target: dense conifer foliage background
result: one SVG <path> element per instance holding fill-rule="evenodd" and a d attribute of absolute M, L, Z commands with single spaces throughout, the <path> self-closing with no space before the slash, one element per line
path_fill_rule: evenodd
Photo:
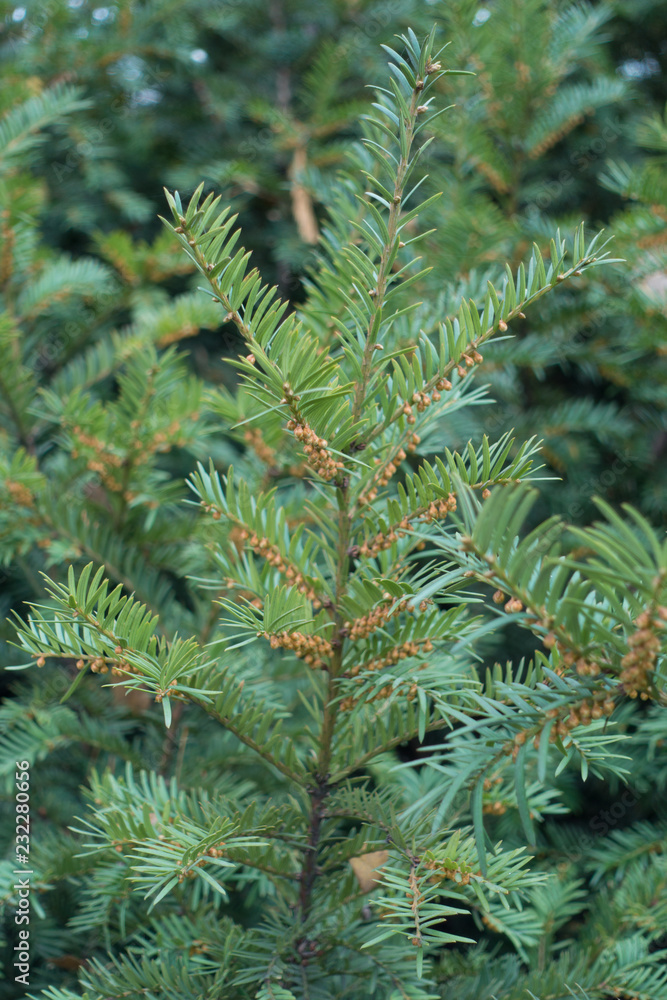
<path fill-rule="evenodd" d="M 237 566 L 225 561 L 247 541 L 239 521 L 219 545 L 209 515 L 228 516 L 214 479 L 234 472 L 258 498 L 275 486 L 287 529 L 339 479 L 288 450 L 277 423 L 247 423 L 255 404 L 243 380 L 248 337 L 221 292 L 202 294 L 210 245 L 201 231 L 181 234 L 162 192 L 180 190 L 184 210 L 200 181 L 236 214 L 253 266 L 335 360 L 346 307 L 333 279 L 370 232 L 347 226 L 377 165 L 367 144 L 376 86 L 388 86 L 386 46 L 410 28 L 421 41 L 436 23 L 443 68 L 470 71 L 433 82 L 434 108 L 454 107 L 427 125 L 433 140 L 420 158 L 422 210 L 400 237 L 420 259 L 407 313 L 391 328 L 391 351 L 407 355 L 421 336 L 437 345 L 441 324 L 461 317 L 461 301 L 483 304 L 529 258 L 547 261 L 552 235 L 605 229 L 617 264 L 592 268 L 581 243 L 582 266 L 506 324 L 491 298 L 495 327 L 460 406 L 442 407 L 392 470 L 402 482 L 454 451 L 449 474 L 461 476 L 457 528 L 477 541 L 492 530 L 464 489 L 475 482 L 466 443 L 514 441 L 501 482 L 530 476 L 537 490 L 521 532 L 559 516 L 572 561 L 606 557 L 601 535 L 575 533 L 602 516 L 593 498 L 606 500 L 610 518 L 628 502 L 652 524 L 654 548 L 640 525 L 623 534 L 630 576 L 608 578 L 622 608 L 608 628 L 612 650 L 616 632 L 641 618 L 632 601 L 660 576 L 667 501 L 667 92 L 667 13 L 660 2 L 561 2 L 557 0 L 453 0 L 447 3 L 283 0 L 90 3 L 80 0 L 0 5 L 0 612 L 0 654 L 4 668 L 25 662 L 11 617 L 37 602 L 55 616 L 70 567 L 77 582 L 89 563 L 159 618 L 156 634 L 166 650 L 183 637 L 217 653 L 241 625 L 229 625 Z M 31 994 L 52 997 L 390 997 L 566 997 L 667 997 L 665 885 L 665 722 L 662 689 L 611 685 L 600 702 L 599 759 L 591 743 L 556 774 L 537 747 L 525 765 L 528 791 L 501 771 L 475 772 L 461 719 L 455 761 L 420 721 L 364 771 L 374 795 L 432 804 L 465 775 L 448 803 L 447 840 L 458 826 L 471 842 L 448 845 L 460 879 L 477 870 L 482 814 L 489 846 L 502 840 L 508 852 L 529 845 L 546 882 L 525 883 L 522 908 L 464 900 L 427 938 L 426 979 L 417 979 L 409 943 L 393 944 L 396 968 L 350 958 L 349 981 L 331 979 L 335 952 L 307 935 L 280 950 L 294 912 L 276 900 L 274 873 L 286 862 L 278 849 L 254 868 L 256 846 L 237 843 L 231 856 L 241 872 L 221 904 L 201 877 L 149 911 L 149 875 L 131 891 L 119 831 L 117 852 L 81 855 L 94 805 L 109 812 L 122 800 L 155 816 L 173 800 L 195 826 L 219 796 L 267 807 L 276 774 L 204 718 L 202 707 L 175 700 L 169 716 L 144 684 L 112 689 L 65 652 L 25 671 L 1 673 L 0 768 L 3 774 L 0 956 L 10 998 L 26 993 L 14 980 L 14 778 L 16 761 L 29 760 L 34 881 Z M 546 644 L 511 583 L 429 539 L 476 582 L 482 620 L 466 654 L 490 701 L 510 706 L 526 731 L 554 705 L 541 699 L 542 670 L 568 666 L 568 648 Z M 249 690 L 287 711 L 286 732 L 298 744 L 315 695 L 299 687 L 298 661 L 277 639 L 269 650 L 232 652 Z M 352 790 L 332 839 L 349 837 L 355 853 L 326 856 L 325 872 L 348 870 L 348 896 L 369 890 L 369 864 L 354 876 L 348 862 L 387 848 L 376 816 L 355 827 Z M 386 898 L 413 886 L 400 867 L 353 912 L 369 942 L 382 905 L 400 922 L 407 916 Z M 373 557 L 387 579 L 401 558 L 416 573 L 420 556 L 376 543 L 390 523 L 373 514 L 366 550 L 347 552 L 353 566 Z M 281 582 L 244 558 L 246 601 Z M 454 585 L 428 595 L 444 620 L 462 601 Z M 312 555 L 311 575 L 299 592 L 311 601 L 327 577 Z M 185 802 L 186 793 L 199 783 L 211 800 Z M 198 498 L 185 483 L 201 461 Z M 383 474 L 367 490 L 381 494 L 392 476 Z M 168 963 L 179 952 L 190 952 L 189 967 Z M 431 863 L 452 872 L 440 847 Z M 612 733 L 626 738 L 609 761 Z M 342 913 L 331 908 L 332 942 Z M 281 827 L 267 812 L 262 830 Z M 354 456 L 353 436 L 340 451 Z"/>

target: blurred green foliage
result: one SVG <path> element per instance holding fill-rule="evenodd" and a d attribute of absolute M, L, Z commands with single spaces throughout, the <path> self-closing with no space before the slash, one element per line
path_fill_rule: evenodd
<path fill-rule="evenodd" d="M 0 4 L 0 296 L 0 557 L 2 617 L 43 593 L 40 571 L 57 581 L 92 560 L 160 614 L 166 636 L 187 630 L 206 642 L 214 626 L 210 603 L 190 580 L 211 571 L 200 523 L 187 505 L 183 481 L 198 459 L 239 467 L 258 487 L 286 475 L 259 464 L 252 440 L 224 432 L 209 390 L 237 383 L 228 361 L 243 349 L 237 333 L 202 293 L 188 261 L 160 227 L 164 186 L 190 194 L 201 179 L 233 206 L 262 275 L 296 303 L 303 302 L 336 184 L 346 184 L 365 156 L 355 143 L 371 92 L 365 86 L 385 77 L 384 44 L 411 25 L 420 36 L 437 22 L 449 65 L 472 69 L 476 76 L 439 84 L 438 104 L 456 102 L 429 150 L 424 194 L 445 191 L 419 222 L 433 232 L 421 246 L 431 271 L 419 283 L 419 326 L 428 332 L 457 311 L 462 297 L 483 297 L 488 279 L 502 284 L 504 261 L 516 266 L 536 242 L 543 250 L 555 227 L 609 227 L 625 265 L 593 270 L 547 299 L 485 351 L 483 378 L 499 405 L 470 407 L 440 423 L 423 445 L 432 452 L 515 429 L 520 440 L 536 433 L 551 481 L 542 490 L 535 518 L 556 512 L 580 525 L 594 517 L 594 494 L 617 504 L 629 500 L 661 527 L 667 511 L 667 127 L 664 116 L 667 13 L 659 2 L 574 3 L 551 0 L 453 0 L 447 3 L 273 0 L 120 2 L 98 7 L 84 0 Z M 76 879 L 68 881 L 68 826 L 89 768 L 80 747 L 101 767 L 118 756 L 174 772 L 179 737 L 165 737 L 159 707 L 124 703 L 83 684 L 70 704 L 76 717 L 49 708 L 63 692 L 63 674 L 50 666 L 40 685 L 13 682 L 0 727 L 5 734 L 27 710 L 40 722 L 33 734 L 41 771 L 36 838 L 63 858 L 42 944 L 40 982 L 73 982 L 62 960 L 74 945 L 93 952 L 100 942 L 79 937 L 86 918 L 79 916 L 74 938 L 56 930 L 78 905 Z M 511 997 L 539 986 L 522 976 L 520 957 L 506 955 L 500 985 L 487 970 L 488 942 L 471 957 L 444 956 L 442 977 L 458 995 Z M 554 837 L 577 837 L 609 803 L 609 791 L 601 786 L 591 795 L 566 776 L 562 779 L 575 833 L 553 821 Z M 658 825 L 649 783 L 661 736 L 638 738 L 632 766 L 635 813 Z M 620 894 L 609 904 L 600 875 L 587 934 L 611 938 L 624 926 Z M 510 630 L 506 647 L 485 639 L 477 649 L 487 664 L 533 646 Z M 582 878 L 599 872 L 593 846 L 580 861 Z M 14 662 L 9 623 L 1 629 L 3 662 Z M 617 963 L 647 962 L 639 944 Z M 646 880 L 659 895 L 661 875 L 652 868 Z"/>

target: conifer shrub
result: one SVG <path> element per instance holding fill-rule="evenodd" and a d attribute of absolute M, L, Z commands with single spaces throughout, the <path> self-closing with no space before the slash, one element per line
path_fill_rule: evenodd
<path fill-rule="evenodd" d="M 638 512 L 599 504 L 601 520 L 589 528 L 571 528 L 556 516 L 529 529 L 540 441 L 482 438 L 455 452 L 442 437 L 443 420 L 490 401 L 477 378 L 488 342 L 506 336 L 539 299 L 611 259 L 600 236 L 589 239 L 580 225 L 569 242 L 555 232 L 546 260 L 539 248 L 478 302 L 468 299 L 432 333 L 420 330 L 415 289 L 424 271 L 420 168 L 432 123 L 448 110 L 432 104 L 435 81 L 455 75 L 430 35 L 422 42 L 409 30 L 364 125 L 364 140 L 331 197 L 326 227 L 304 301 L 292 310 L 251 266 L 230 208 L 200 187 L 187 203 L 169 192 L 167 228 L 198 270 L 209 299 L 245 345 L 237 360 L 238 385 L 207 390 L 186 381 L 172 353 L 132 360 L 113 401 L 119 447 L 131 447 L 132 463 L 108 459 L 98 471 L 123 527 L 140 511 L 143 544 L 150 556 L 153 509 L 166 545 L 171 495 L 149 506 L 162 477 L 140 435 L 181 435 L 187 417 L 192 441 L 214 452 L 193 470 L 187 543 L 164 558 L 191 579 L 173 617 L 90 563 L 46 584 L 46 596 L 17 627 L 23 668 L 70 680 L 59 706 L 49 699 L 23 717 L 21 700 L 5 715 L 2 752 L 8 782 L 34 766 L 36 802 L 41 758 L 80 727 L 98 757 L 87 779 L 88 808 L 65 829 L 34 830 L 30 856 L 34 906 L 30 934 L 52 971 L 37 984 L 50 1000 L 157 997 L 169 1000 L 331 998 L 539 997 L 667 996 L 667 970 L 658 943 L 666 928 L 659 893 L 665 870 L 657 853 L 666 831 L 644 823 L 616 829 L 637 799 L 623 798 L 622 780 L 666 782 L 658 745 L 665 699 L 664 631 L 667 620 L 667 545 Z M 576 777 L 610 783 L 622 804 L 585 843 L 560 822 L 573 803 Z M 524 630 L 536 649 L 531 661 L 482 666 L 487 637 L 510 626 Z M 103 699 L 108 688 L 144 699 L 134 731 Z M 98 437 L 107 430 L 111 405 L 92 409 Z M 10 905 L 15 853 L 2 873 Z M 66 700 L 82 699 L 89 712 L 71 713 Z M 616 744 L 633 739 L 631 762 Z"/>

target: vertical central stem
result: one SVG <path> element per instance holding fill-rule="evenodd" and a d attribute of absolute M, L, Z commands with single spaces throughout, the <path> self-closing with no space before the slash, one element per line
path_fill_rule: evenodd
<path fill-rule="evenodd" d="M 307 849 L 300 875 L 300 907 L 302 919 L 306 918 L 310 910 L 314 885 L 317 875 L 317 858 L 324 811 L 324 803 L 330 791 L 329 776 L 333 739 L 337 710 L 337 682 L 342 669 L 342 656 L 343 638 L 341 634 L 343 623 L 340 607 L 340 601 L 346 589 L 349 570 L 348 549 L 351 525 L 345 488 L 341 486 L 337 489 L 338 509 L 338 526 L 337 569 L 335 593 L 336 598 L 333 613 L 335 625 L 333 654 L 330 660 L 327 687 L 323 712 L 317 768 L 314 777 L 314 785 L 310 791 L 310 816 Z"/>
<path fill-rule="evenodd" d="M 409 158 L 414 136 L 414 125 L 422 86 L 413 91 L 409 111 L 409 117 L 404 122 L 406 137 L 405 154 L 400 157 L 397 168 L 392 201 L 387 222 L 388 237 L 381 255 L 375 288 L 372 293 L 374 298 L 374 308 L 370 316 L 362 361 L 361 379 L 356 383 L 353 404 L 353 414 L 355 422 L 360 416 L 371 372 L 372 359 L 376 341 L 375 327 L 377 314 L 382 311 L 387 284 L 390 258 L 396 242 L 406 176 L 409 165 Z"/>
<path fill-rule="evenodd" d="M 318 873 L 317 859 L 325 810 L 325 802 L 332 789 L 329 783 L 332 748 L 337 712 L 338 681 L 342 670 L 344 636 L 341 603 L 347 587 L 350 569 L 349 549 L 352 525 L 346 482 L 344 479 L 337 489 L 338 513 L 338 534 L 335 602 L 332 614 L 335 624 L 333 643 L 334 651 L 330 661 L 326 697 L 323 711 L 317 767 L 310 793 L 310 815 L 307 848 L 300 876 L 300 896 L 299 903 L 302 919 L 306 918 L 310 912 L 314 887 Z M 387 226 L 387 239 L 381 254 L 374 294 L 374 307 L 369 318 L 361 366 L 361 376 L 354 389 L 352 413 L 355 422 L 360 418 L 372 373 L 372 360 L 378 329 L 377 317 L 382 311 L 388 280 L 390 263 L 398 234 L 398 226 L 420 95 L 423 85 L 418 82 L 412 94 L 408 118 L 404 122 L 406 138 L 405 152 L 399 160 Z"/>
<path fill-rule="evenodd" d="M 309 833 L 305 858 L 300 877 L 300 895 L 299 902 L 302 920 L 307 917 L 311 907 L 313 888 L 318 872 L 317 859 L 323 814 L 323 804 L 328 792 L 328 787 L 326 783 L 318 781 L 316 786 L 310 793 L 310 818 Z"/>

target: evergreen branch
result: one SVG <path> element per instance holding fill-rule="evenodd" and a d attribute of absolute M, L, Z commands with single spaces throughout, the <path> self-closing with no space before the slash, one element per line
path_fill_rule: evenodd
<path fill-rule="evenodd" d="M 609 257 L 609 252 L 602 252 L 606 243 L 598 246 L 601 234 L 597 234 L 586 247 L 583 224 L 574 232 L 573 245 L 574 263 L 568 268 L 562 267 L 567 248 L 559 233 L 550 242 L 551 261 L 547 271 L 544 266 L 541 250 L 535 245 L 527 268 L 521 263 L 515 279 L 508 265 L 505 289 L 499 294 L 489 281 L 483 308 L 464 301 L 454 322 L 447 319 L 441 328 L 439 349 L 434 373 L 403 389 L 406 402 L 418 391 L 421 399 L 440 389 L 452 390 L 449 378 L 456 368 L 460 379 L 466 376 L 468 369 L 484 361 L 478 349 L 499 332 L 506 333 L 510 321 L 523 316 L 523 311 L 564 281 L 602 263 L 614 263 L 617 259 Z M 370 433 L 365 441 L 367 446 L 396 422 L 404 418 L 405 410 L 392 407 L 388 400 L 384 405 L 385 416 Z M 385 392 L 389 395 L 390 390 L 388 385 Z"/>
<path fill-rule="evenodd" d="M 391 201 L 374 289 L 371 293 L 373 304 L 369 317 L 361 362 L 360 378 L 356 381 L 352 404 L 352 417 L 355 424 L 359 420 L 366 398 L 377 334 L 382 317 L 389 269 L 396 258 L 398 247 L 399 222 L 410 162 L 410 157 L 418 116 L 427 108 L 421 106 L 425 84 L 423 76 L 413 79 L 405 63 L 402 59 L 395 67 L 409 86 L 412 82 L 409 107 L 405 116 L 400 119 L 400 156 L 396 165 L 393 194 Z M 431 52 L 433 33 L 423 50 Z M 418 70 L 427 75 L 426 63 L 420 63 Z M 406 69 L 409 75 L 405 76 Z"/>
<path fill-rule="evenodd" d="M 60 123 L 63 119 L 77 111 L 89 107 L 90 101 L 82 99 L 82 89 L 59 84 L 54 86 L 14 107 L 0 119 L 0 168 L 5 171 L 13 165 L 13 161 L 47 137 L 39 134 L 46 128 Z"/>
<path fill-rule="evenodd" d="M 269 752 L 261 740 L 255 739 L 248 733 L 244 726 L 232 717 L 220 714 L 206 705 L 206 711 L 215 718 L 242 743 L 250 749 L 270 766 L 274 768 L 295 784 L 299 786 L 304 786 L 306 782 L 306 776 L 284 762 L 278 757 Z"/>

